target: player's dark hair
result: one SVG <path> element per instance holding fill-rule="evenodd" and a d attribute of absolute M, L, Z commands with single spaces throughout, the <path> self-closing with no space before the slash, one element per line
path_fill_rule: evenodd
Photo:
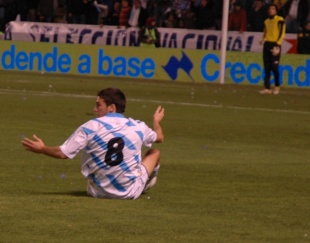
<path fill-rule="evenodd" d="M 267 10 L 272 6 L 275 7 L 277 14 L 278 12 L 278 6 L 276 4 L 272 3 L 270 3 L 269 5 L 268 3 Z"/>
<path fill-rule="evenodd" d="M 125 112 L 126 104 L 126 98 L 123 92 L 120 90 L 116 88 L 107 88 L 98 92 L 97 95 L 98 96 L 103 99 L 108 106 L 114 104 L 116 107 L 116 112 L 119 113 L 123 113 Z"/>

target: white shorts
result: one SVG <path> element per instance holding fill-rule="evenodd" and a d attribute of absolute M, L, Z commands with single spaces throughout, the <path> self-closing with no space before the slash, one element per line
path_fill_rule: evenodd
<path fill-rule="evenodd" d="M 108 193 L 96 184 L 93 180 L 89 178 L 88 180 L 87 187 L 87 193 L 91 196 L 97 198 L 101 198 L 122 199 L 137 199 L 142 193 L 143 192 L 149 177 L 145 167 L 142 164 L 139 171 L 137 171 L 137 177 L 134 183 L 126 190 L 126 194 L 120 194 L 118 196 L 117 192 L 114 194 Z"/>

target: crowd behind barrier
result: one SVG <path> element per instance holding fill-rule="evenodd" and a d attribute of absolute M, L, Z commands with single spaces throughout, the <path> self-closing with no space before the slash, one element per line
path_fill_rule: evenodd
<path fill-rule="evenodd" d="M 140 28 L 144 26 L 148 17 L 154 17 L 157 27 L 162 28 L 194 29 L 199 30 L 221 30 L 223 0 L 96 0 L 0 0 L 0 32 L 4 32 L 6 24 L 17 19 L 22 21 L 52 23 L 57 23 L 80 24 L 106 26 L 135 27 Z M 287 33 L 297 33 L 299 43 L 302 43 L 302 47 L 298 47 L 299 52 L 310 54 L 310 10 L 310 0 L 230 0 L 228 25 L 229 31 L 248 32 L 262 32 L 264 27 L 264 21 L 267 17 L 267 4 L 272 3 L 276 4 L 279 10 L 278 14 L 285 18 L 285 22 L 287 27 Z"/>

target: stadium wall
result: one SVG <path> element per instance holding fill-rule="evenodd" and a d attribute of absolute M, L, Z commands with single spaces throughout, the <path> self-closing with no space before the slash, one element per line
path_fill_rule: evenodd
<path fill-rule="evenodd" d="M 158 80 L 176 82 L 185 82 L 216 83 L 219 79 L 220 55 L 219 51 L 198 50 L 192 49 L 158 48 L 122 47 L 124 46 L 107 46 L 86 44 L 82 45 L 36 42 L 27 42 L 2 40 L 0 43 L 1 70 L 13 70 L 17 71 L 68 74 L 87 76 L 136 78 L 141 79 Z M 226 64 L 225 83 L 263 85 L 263 77 L 262 54 L 253 52 L 242 52 L 228 51 Z M 281 79 L 283 86 L 306 88 L 310 87 L 310 57 L 306 55 L 284 54 L 281 61 Z"/>

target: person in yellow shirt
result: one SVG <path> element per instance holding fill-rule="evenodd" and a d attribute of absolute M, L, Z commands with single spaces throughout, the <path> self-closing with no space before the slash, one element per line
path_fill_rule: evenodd
<path fill-rule="evenodd" d="M 263 59 L 265 71 L 264 84 L 264 89 L 259 92 L 262 94 L 273 94 L 277 95 L 280 91 L 280 82 L 279 65 L 281 53 L 281 45 L 283 40 L 285 36 L 286 28 L 285 23 L 283 17 L 277 15 L 277 6 L 274 4 L 268 4 L 268 18 L 264 22 L 264 28 L 263 37 L 260 43 L 263 44 Z M 274 75 L 275 87 L 273 91 L 271 89 L 270 80 L 272 71 Z"/>

